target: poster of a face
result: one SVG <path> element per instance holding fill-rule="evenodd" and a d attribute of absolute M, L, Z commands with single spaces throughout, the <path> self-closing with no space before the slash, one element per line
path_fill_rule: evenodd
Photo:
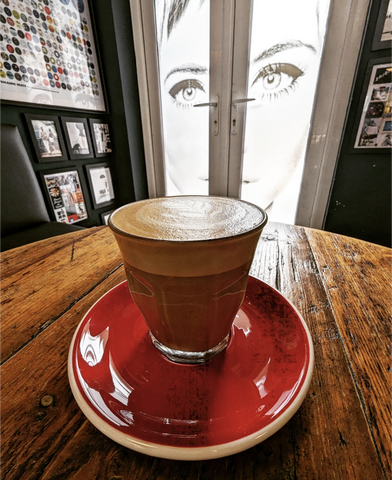
<path fill-rule="evenodd" d="M 55 216 L 56 221 L 64 223 L 75 223 L 83 220 L 88 217 L 84 200 L 78 172 L 76 171 L 66 171 L 59 173 L 47 174 L 43 175 L 44 180 Z"/>
<path fill-rule="evenodd" d="M 270 2 L 255 0 L 253 6 L 247 97 L 255 100 L 247 104 L 246 125 L 242 174 L 241 197 L 266 209 L 270 207 L 292 179 L 295 171 L 302 166 L 312 110 L 329 3 L 328 0 L 314 0 Z M 196 104 L 210 102 L 210 1 L 170 1 L 156 0 L 161 96 L 167 194 L 207 194 L 209 186 L 209 108 L 192 108 Z"/>
<path fill-rule="evenodd" d="M 355 148 L 385 148 L 391 146 L 391 133 L 389 129 L 391 124 L 392 92 L 392 64 L 384 64 L 382 65 L 375 65 L 372 69 L 366 96 L 355 143 Z"/>
<path fill-rule="evenodd" d="M 105 103 L 99 69 L 97 52 L 93 35 L 93 28 L 87 0 L 27 0 L 23 1 L 7 0 L 0 3 L 0 15 L 2 34 L 0 40 L 1 57 L 0 62 L 0 96 L 2 100 L 67 107 L 86 110 L 105 111 Z"/>

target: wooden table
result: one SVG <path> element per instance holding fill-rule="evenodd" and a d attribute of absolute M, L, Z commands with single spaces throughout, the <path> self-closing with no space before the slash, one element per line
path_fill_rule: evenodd
<path fill-rule="evenodd" d="M 119 251 L 107 226 L 65 235 L 8 251 L 1 255 L 1 313 L 2 479 L 168 479 L 172 480 L 215 479 L 301 479 L 376 480 L 390 478 L 391 467 L 390 430 L 390 387 L 391 249 L 346 237 L 301 227 L 269 224 L 261 238 L 251 273 L 281 291 L 301 312 L 311 332 L 315 349 L 315 369 L 308 395 L 297 413 L 283 428 L 259 445 L 247 451 L 217 460 L 186 462 L 158 459 L 128 450 L 103 435 L 85 418 L 72 396 L 67 377 L 67 355 L 73 333 L 89 307 L 111 288 L 125 279 Z"/>

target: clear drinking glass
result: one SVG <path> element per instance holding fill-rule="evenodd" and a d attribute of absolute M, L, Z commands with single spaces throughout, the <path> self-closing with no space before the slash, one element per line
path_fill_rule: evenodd
<path fill-rule="evenodd" d="M 132 298 L 144 317 L 154 345 L 172 361 L 186 363 L 203 363 L 224 350 L 228 343 L 232 324 L 245 295 L 249 270 L 260 235 L 267 221 L 267 216 L 261 208 L 240 200 L 224 197 L 200 196 L 180 196 L 145 200 L 124 206 L 114 212 L 109 219 L 109 225 L 119 245 Z"/>

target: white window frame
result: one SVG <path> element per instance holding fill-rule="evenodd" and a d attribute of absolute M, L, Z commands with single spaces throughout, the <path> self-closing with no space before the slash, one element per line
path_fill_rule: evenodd
<path fill-rule="evenodd" d="M 353 84 L 355 76 L 370 4 L 372 0 L 331 0 L 327 33 L 325 39 L 315 100 L 301 187 L 295 224 L 315 228 L 322 230 L 327 207 L 345 122 Z"/>
<path fill-rule="evenodd" d="M 353 82 L 369 8 L 370 0 L 331 0 L 328 23 L 309 135 L 303 176 L 295 224 L 317 228 L 322 228 L 342 135 Z M 137 69 L 149 197 L 165 196 L 164 148 L 161 118 L 157 44 L 155 29 L 153 0 L 130 0 Z M 210 167 L 210 194 L 220 195 L 239 196 L 240 166 L 237 150 L 242 148 L 241 140 L 231 145 L 231 158 L 229 155 L 232 96 L 231 83 L 222 81 L 220 87 L 222 96 L 219 100 L 224 107 L 219 109 L 220 129 L 225 126 L 225 131 L 210 141 L 210 156 L 213 150 L 219 157 L 214 166 Z M 242 0 L 245 14 L 238 10 L 241 0 L 213 0 L 211 5 L 215 12 L 213 18 L 219 13 L 225 24 L 234 20 L 234 15 L 239 15 L 244 25 L 248 21 L 246 11 L 251 7 L 251 0 Z M 233 43 L 233 32 L 229 29 L 223 29 L 222 25 L 216 29 L 211 41 Z M 220 68 L 229 75 L 232 68 L 232 58 L 222 58 Z M 212 102 L 215 85 L 210 86 Z M 232 81 L 236 86 L 236 75 L 233 71 Z M 233 53 L 241 57 L 242 53 Z"/>

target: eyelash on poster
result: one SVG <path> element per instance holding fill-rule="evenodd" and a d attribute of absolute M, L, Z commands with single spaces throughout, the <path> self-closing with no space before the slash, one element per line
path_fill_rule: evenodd
<path fill-rule="evenodd" d="M 305 69 L 288 63 L 275 63 L 263 67 L 257 74 L 255 79 L 252 84 L 252 86 L 261 79 L 273 74 L 282 74 L 286 75 L 292 79 L 290 85 L 280 89 L 275 92 L 263 93 L 260 98 L 262 99 L 275 100 L 294 91 L 297 87 L 298 83 L 297 79 L 305 74 Z M 184 103 L 177 100 L 176 97 L 179 93 L 189 87 L 198 89 L 204 91 L 203 84 L 197 80 L 193 79 L 191 80 L 187 79 L 176 83 L 169 91 L 169 95 L 175 106 L 179 108 L 188 109 L 193 106 L 193 102 L 188 102 Z"/>
<path fill-rule="evenodd" d="M 169 91 L 170 98 L 177 108 L 189 109 L 195 104 L 191 102 L 184 103 L 177 100 L 176 97 L 180 92 L 185 90 L 190 87 L 200 90 L 205 93 L 204 84 L 198 80 L 194 79 L 186 79 L 175 84 Z"/>
<path fill-rule="evenodd" d="M 261 79 L 263 79 L 269 75 L 274 74 L 282 74 L 286 75 L 292 79 L 290 85 L 279 90 L 275 92 L 262 93 L 260 99 L 274 100 L 289 94 L 295 90 L 298 84 L 298 80 L 297 79 L 301 77 L 306 73 L 306 69 L 299 66 L 298 67 L 292 64 L 286 63 L 276 63 L 267 65 L 261 68 L 257 74 L 251 86 L 252 87 Z"/>

